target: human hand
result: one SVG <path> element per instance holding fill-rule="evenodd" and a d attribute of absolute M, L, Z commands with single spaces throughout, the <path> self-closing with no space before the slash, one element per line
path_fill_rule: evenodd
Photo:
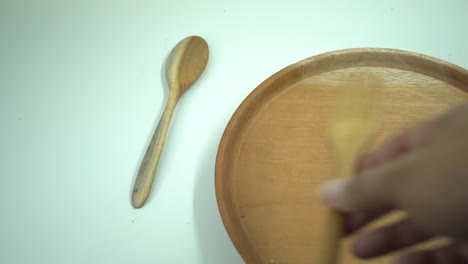
<path fill-rule="evenodd" d="M 439 235 L 448 236 L 454 239 L 454 243 L 445 247 L 428 251 L 407 254 L 398 258 L 397 263 L 468 263 L 468 104 L 464 104 L 435 119 L 416 126 L 405 131 L 362 159 L 356 176 L 341 178 L 326 184 L 320 188 L 320 196 L 328 205 L 344 213 L 346 220 L 346 232 L 350 233 L 356 231 L 376 218 L 396 209 L 406 212 L 408 217 L 400 222 L 358 236 L 353 245 L 354 254 L 362 258 L 370 258 L 380 256 L 424 241 Z"/>

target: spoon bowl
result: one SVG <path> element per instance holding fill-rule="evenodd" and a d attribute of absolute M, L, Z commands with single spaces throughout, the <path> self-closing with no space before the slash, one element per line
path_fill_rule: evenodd
<path fill-rule="evenodd" d="M 196 36 L 192 36 L 180 41 L 174 48 L 169 55 L 166 64 L 166 76 L 171 92 L 175 92 L 180 96 L 189 88 L 191 84 L 197 80 L 206 67 L 208 60 L 208 54 L 209 52 L 207 43 L 203 38 Z"/>

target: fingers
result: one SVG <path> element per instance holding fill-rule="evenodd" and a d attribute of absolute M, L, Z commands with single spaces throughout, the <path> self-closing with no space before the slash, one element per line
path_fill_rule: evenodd
<path fill-rule="evenodd" d="M 419 169 L 412 164 L 418 157 L 419 147 L 425 145 L 430 141 L 427 131 L 431 122 L 427 122 L 407 130 L 398 136 L 394 138 L 377 150 L 363 158 L 358 169 L 359 174 L 351 179 L 348 178 L 336 180 L 325 185 L 320 188 L 319 193 L 322 199 L 330 206 L 343 212 L 355 212 L 362 211 L 365 213 L 360 215 L 351 214 L 349 220 L 349 232 L 364 225 L 384 213 L 374 215 L 373 211 L 380 210 L 384 207 L 389 208 L 393 207 L 401 185 L 404 185 L 405 178 L 413 174 L 412 171 Z"/>
<path fill-rule="evenodd" d="M 454 108 L 450 111 L 441 115 L 436 118 L 419 124 L 413 127 L 406 129 L 398 135 L 390 139 L 385 143 L 373 151 L 364 156 L 358 164 L 357 169 L 358 172 L 381 165 L 386 162 L 394 160 L 417 149 L 423 148 L 444 139 L 443 135 L 450 133 L 455 135 L 456 133 L 464 135 L 466 134 L 466 122 L 457 122 L 457 119 L 464 119 L 468 111 L 468 103 Z"/>
<path fill-rule="evenodd" d="M 364 212 L 350 213 L 344 214 L 345 223 L 344 230 L 344 235 L 346 236 L 351 234 L 355 232 L 368 224 L 376 219 L 381 217 L 387 214 L 393 210 L 393 208 L 391 207 L 383 207 L 383 208 L 375 210 L 375 211 L 368 212 Z"/>
<path fill-rule="evenodd" d="M 433 236 L 422 231 L 409 221 L 404 219 L 403 221 L 366 233 L 357 237 L 353 244 L 353 251 L 356 256 L 365 259 L 383 255 L 400 249 L 408 247 L 429 239 Z"/>
<path fill-rule="evenodd" d="M 419 251 L 408 253 L 396 258 L 395 263 L 398 264 L 468 264 L 468 259 L 466 256 L 466 247 L 458 244 L 453 244 L 444 247 L 432 250 Z"/>
<path fill-rule="evenodd" d="M 364 156 L 360 161 L 357 167 L 357 171 L 361 172 L 364 170 L 378 166 L 385 162 L 393 160 L 409 152 L 413 148 L 411 140 L 413 137 L 410 136 L 414 129 L 410 129 L 395 137 L 390 140 L 378 148 L 374 151 Z"/>
<path fill-rule="evenodd" d="M 431 120 L 407 129 L 390 139 L 385 143 L 373 151 L 362 157 L 357 166 L 357 172 L 361 172 L 367 169 L 376 167 L 387 162 L 395 160 L 413 151 L 428 145 L 435 140 L 434 129 L 436 127 L 437 120 Z"/>
<path fill-rule="evenodd" d="M 384 208 L 392 207 L 398 195 L 399 187 L 405 181 L 405 176 L 409 174 L 411 166 L 407 166 L 407 162 L 400 161 L 391 162 L 373 169 L 368 170 L 357 176 L 353 177 L 343 177 L 330 182 L 324 185 L 319 188 L 319 196 L 331 207 L 343 212 L 370 212 Z"/>

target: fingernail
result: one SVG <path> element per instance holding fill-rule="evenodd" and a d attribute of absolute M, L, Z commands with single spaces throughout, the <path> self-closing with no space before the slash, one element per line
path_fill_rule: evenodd
<path fill-rule="evenodd" d="M 333 208 L 347 211 L 346 200 L 344 199 L 345 191 L 349 182 L 349 178 L 347 177 L 334 180 L 319 186 L 318 193 L 320 198 L 329 206 Z"/>

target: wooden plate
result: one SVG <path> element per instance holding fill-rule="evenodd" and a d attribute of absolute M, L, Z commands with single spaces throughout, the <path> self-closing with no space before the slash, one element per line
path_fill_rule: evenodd
<path fill-rule="evenodd" d="M 381 77 L 385 83 L 382 93 L 381 110 L 381 131 L 378 142 L 404 128 L 424 119 L 429 118 L 454 105 L 468 100 L 468 72 L 462 68 L 434 58 L 404 51 L 384 49 L 349 49 L 315 56 L 286 67 L 263 82 L 247 97 L 234 114 L 226 128 L 219 147 L 216 163 L 216 191 L 219 208 L 226 230 L 238 251 L 246 262 L 254 264 L 267 263 L 313 263 L 320 246 L 324 208 L 316 196 L 316 186 L 331 177 L 331 161 L 326 146 L 324 133 L 337 89 L 343 89 L 343 81 L 358 73 L 371 72 Z M 362 263 L 350 255 L 344 246 L 342 263 Z M 373 263 L 390 263 L 388 258 L 381 258 Z"/>

